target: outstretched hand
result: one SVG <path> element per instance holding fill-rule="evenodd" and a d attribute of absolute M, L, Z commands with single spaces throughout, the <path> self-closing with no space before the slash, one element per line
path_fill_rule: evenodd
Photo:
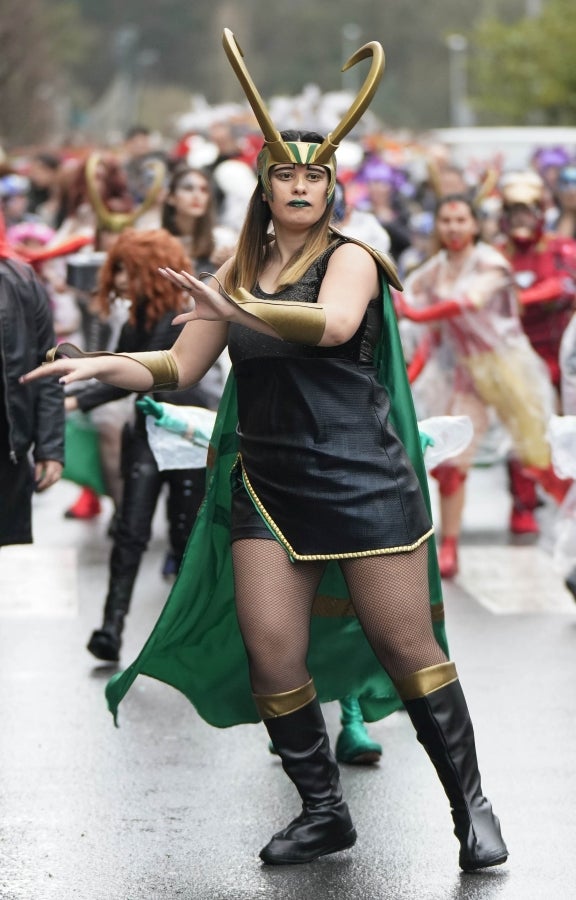
<path fill-rule="evenodd" d="M 236 306 L 224 295 L 196 277 L 183 270 L 179 273 L 169 268 L 159 268 L 159 273 L 173 284 L 188 293 L 190 297 L 189 311 L 178 315 L 173 320 L 173 324 L 183 324 L 197 319 L 211 321 L 226 321 L 231 319 Z"/>
<path fill-rule="evenodd" d="M 19 379 L 19 383 L 27 383 L 38 379 L 58 376 L 59 383 L 63 385 L 98 377 L 101 373 L 102 363 L 99 357 L 85 358 L 62 358 L 49 363 L 43 363 L 38 367 L 22 375 Z"/>

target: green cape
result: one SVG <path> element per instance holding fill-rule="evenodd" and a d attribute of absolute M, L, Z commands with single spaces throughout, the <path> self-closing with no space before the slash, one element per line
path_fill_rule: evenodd
<path fill-rule="evenodd" d="M 107 705 L 117 721 L 118 705 L 140 673 L 178 688 L 208 723 L 221 728 L 260 720 L 252 698 L 246 655 L 235 612 L 230 542 L 229 537 L 231 496 L 230 473 L 238 452 L 236 383 L 231 372 L 221 401 L 211 441 L 206 496 L 191 534 L 180 572 L 154 629 L 136 660 L 124 671 L 115 675 L 106 686 Z M 351 608 L 346 585 L 336 562 L 330 561 L 321 583 L 312 619 L 308 664 L 321 702 L 336 700 L 350 694 L 357 695 L 366 721 L 376 721 L 403 706 L 393 684 L 376 659 Z M 384 271 L 382 275 L 384 325 L 375 360 L 379 379 L 390 395 L 392 423 L 411 459 L 430 510 L 429 492 L 416 418 L 393 306 Z M 436 637 L 446 652 L 441 585 L 433 537 L 429 544 L 429 576 L 431 609 Z"/>

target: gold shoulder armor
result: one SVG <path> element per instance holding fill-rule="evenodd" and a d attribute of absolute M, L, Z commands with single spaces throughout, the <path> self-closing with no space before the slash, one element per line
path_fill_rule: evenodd
<path fill-rule="evenodd" d="M 331 228 L 332 232 L 343 238 L 349 242 L 354 243 L 368 251 L 375 260 L 377 264 L 383 271 L 387 282 L 399 291 L 403 291 L 403 287 L 401 282 L 394 262 L 386 255 L 377 250 L 373 247 L 356 238 L 343 233 L 337 229 Z"/>

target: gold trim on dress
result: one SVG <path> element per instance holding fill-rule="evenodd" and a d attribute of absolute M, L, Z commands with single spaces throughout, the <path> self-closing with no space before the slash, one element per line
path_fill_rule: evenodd
<path fill-rule="evenodd" d="M 395 686 L 402 700 L 407 701 L 418 699 L 426 696 L 458 680 L 456 668 L 454 662 L 447 662 L 425 668 L 395 682 Z"/>
<path fill-rule="evenodd" d="M 297 711 L 310 703 L 316 696 L 316 692 L 313 680 L 311 679 L 307 683 L 297 688 L 287 692 L 267 695 L 254 694 L 254 700 L 262 719 L 267 719 L 280 717 Z"/>
<path fill-rule="evenodd" d="M 312 607 L 312 615 L 325 618 L 347 617 L 356 618 L 356 613 L 352 601 L 348 598 L 342 598 L 326 595 L 319 595 L 317 594 L 314 599 Z"/>
<path fill-rule="evenodd" d="M 395 547 L 381 548 L 373 550 L 328 554 L 301 554 L 297 553 L 267 511 L 256 494 L 242 464 L 242 475 L 244 484 L 252 500 L 256 506 L 260 514 L 278 541 L 284 548 L 292 559 L 296 561 L 319 561 L 341 559 L 349 559 L 408 552 L 414 550 L 431 537 L 434 532 L 433 527 L 416 541 L 409 545 L 400 545 Z"/>
<path fill-rule="evenodd" d="M 431 614 L 433 623 L 440 623 L 444 622 L 445 618 L 444 604 L 442 603 L 431 604 Z"/>

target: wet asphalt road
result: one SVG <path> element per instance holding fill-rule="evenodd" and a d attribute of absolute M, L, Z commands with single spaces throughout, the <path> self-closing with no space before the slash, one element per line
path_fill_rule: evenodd
<path fill-rule="evenodd" d="M 262 725 L 216 730 L 205 724 L 182 696 L 162 684 L 139 678 L 121 707 L 120 728 L 115 729 L 104 702 L 103 687 L 113 669 L 96 665 L 83 646 L 99 619 L 107 578 L 107 511 L 92 523 L 66 522 L 61 514 L 78 490 L 63 483 L 36 501 L 36 545 L 0 551 L 0 893 L 1 900 L 297 900 L 567 900 L 576 896 L 574 861 L 576 773 L 576 609 L 542 546 L 508 544 L 502 474 L 496 469 L 479 472 L 468 506 L 461 578 L 445 587 L 450 642 L 472 713 L 484 786 L 500 818 L 510 854 L 507 865 L 475 875 L 460 874 L 447 800 L 405 714 L 399 713 L 369 728 L 384 747 L 382 762 L 375 768 L 342 767 L 342 780 L 360 838 L 353 849 L 302 867 L 271 868 L 261 865 L 257 853 L 273 831 L 298 812 L 297 796 L 270 753 Z M 138 582 L 123 653 L 125 663 L 135 656 L 157 616 L 168 589 L 160 574 L 164 548 L 162 510 Z M 339 730 L 336 703 L 324 708 L 333 739 Z"/>

